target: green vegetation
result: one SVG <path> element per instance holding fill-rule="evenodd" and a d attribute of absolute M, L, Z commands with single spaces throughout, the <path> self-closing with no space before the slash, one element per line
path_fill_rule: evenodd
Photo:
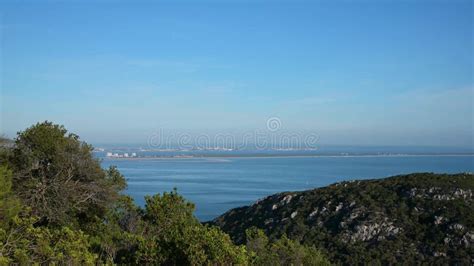
<path fill-rule="evenodd" d="M 295 241 L 291 240 L 284 235 L 280 239 L 273 242 L 270 242 L 264 231 L 256 228 L 256 226 L 246 230 L 247 246 L 248 249 L 253 251 L 251 256 L 253 265 L 277 265 L 281 264 L 286 265 L 290 265 L 294 264 L 299 265 L 329 265 L 329 263 L 319 251 L 312 246 L 310 247 L 306 247 Z"/>
<path fill-rule="evenodd" d="M 263 229 L 268 237 L 275 240 L 286 236 L 307 245 L 313 245 L 326 253 L 332 262 L 346 264 L 418 264 L 422 263 L 439 264 L 471 265 L 474 258 L 474 174 L 464 173 L 451 175 L 443 174 L 420 173 L 375 180 L 344 182 L 318 189 L 301 192 L 285 192 L 268 197 L 251 206 L 233 209 L 212 221 L 232 236 L 235 243 L 248 243 L 248 229 L 255 227 Z"/>
<path fill-rule="evenodd" d="M 92 156 L 92 147 L 81 141 L 77 135 L 69 134 L 64 127 L 45 122 L 35 125 L 18 134 L 14 142 L 0 138 L 0 264 L 139 264 L 192 265 L 212 264 L 227 265 L 329 265 L 328 259 L 337 264 L 384 264 L 407 263 L 471 264 L 474 252 L 474 174 L 443 175 L 426 173 L 392 177 L 388 179 L 345 182 L 310 191 L 280 193 L 266 198 L 251 206 L 231 210 L 211 223 L 202 224 L 193 216 L 194 206 L 175 191 L 146 197 L 144 208 L 135 205 L 132 199 L 121 192 L 127 187 L 125 179 L 116 168 L 102 169 L 99 161 Z"/>
<path fill-rule="evenodd" d="M 329 263 L 318 249 L 304 246 L 285 237 L 275 241 L 269 241 L 262 231 L 250 230 L 248 245 L 235 245 L 229 236 L 217 227 L 200 224 L 193 214 L 194 206 L 175 191 L 147 197 L 144 209 L 136 205 L 131 198 L 121 193 L 126 187 L 125 179 L 116 168 L 102 169 L 99 161 L 92 156 L 92 147 L 81 141 L 77 135 L 69 134 L 64 127 L 45 122 L 35 125 L 19 133 L 14 144 L 0 138 L 0 265 L 9 264 L 97 264 L 101 263 L 188 265 L 214 264 L 263 265 L 271 264 L 282 265 L 325 265 Z"/>

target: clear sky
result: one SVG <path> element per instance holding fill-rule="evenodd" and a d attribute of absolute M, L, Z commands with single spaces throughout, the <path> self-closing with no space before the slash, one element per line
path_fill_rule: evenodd
<path fill-rule="evenodd" d="M 1 100 L 0 132 L 12 137 L 19 131 L 38 121 L 49 120 L 62 124 L 91 143 L 113 142 L 144 143 L 150 134 L 160 128 L 198 133 L 240 132 L 263 128 L 268 117 L 278 117 L 285 130 L 317 132 L 322 143 L 361 145 L 414 145 L 473 146 L 473 113 L 474 97 L 473 64 L 473 1 L 405 1 L 392 1 L 251 1 L 193 1 L 174 3 L 87 1 L 81 4 L 77 1 L 33 1 L 20 4 L 2 1 L 0 5 L 1 41 Z"/>

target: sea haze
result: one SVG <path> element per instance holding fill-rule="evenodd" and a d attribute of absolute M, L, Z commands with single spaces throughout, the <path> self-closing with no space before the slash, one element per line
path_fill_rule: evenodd
<path fill-rule="evenodd" d="M 420 172 L 452 173 L 463 172 L 474 172 L 474 157 L 471 153 L 461 154 L 459 150 L 457 154 L 440 154 L 418 155 L 400 151 L 391 155 L 377 150 L 375 153 L 357 152 L 364 155 L 351 154 L 345 155 L 292 156 L 284 152 L 268 151 L 257 156 L 239 156 L 238 152 L 233 154 L 226 151 L 225 156 L 216 156 L 216 152 L 199 157 L 191 158 L 172 158 L 177 155 L 177 151 L 167 154 L 160 151 L 159 156 L 168 158 L 153 158 L 149 155 L 145 158 L 108 158 L 103 156 L 105 151 L 96 153 L 102 160 L 103 168 L 114 164 L 128 180 L 128 186 L 126 193 L 132 196 L 139 205 L 144 205 L 144 196 L 169 191 L 176 187 L 179 193 L 196 204 L 196 216 L 202 221 L 210 220 L 232 208 L 250 204 L 260 198 L 282 191 L 304 190 L 323 186 L 345 180 L 378 178 L 407 173 Z M 269 153 L 270 157 L 262 156 Z"/>

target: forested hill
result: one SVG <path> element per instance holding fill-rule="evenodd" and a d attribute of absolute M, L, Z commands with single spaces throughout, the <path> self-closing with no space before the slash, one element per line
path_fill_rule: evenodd
<path fill-rule="evenodd" d="M 445 174 L 419 173 L 374 180 L 341 182 L 322 188 L 301 192 L 288 192 L 272 195 L 250 206 L 233 209 L 212 221 L 232 236 L 234 242 L 241 243 L 245 242 L 245 230 L 253 226 L 264 229 L 269 238 L 278 238 L 285 234 L 290 238 L 318 247 L 327 252 L 332 262 L 353 264 L 371 262 L 400 263 L 429 262 L 471 265 L 474 261 L 474 206 L 473 201 L 474 175 L 469 173 L 449 175 Z"/>

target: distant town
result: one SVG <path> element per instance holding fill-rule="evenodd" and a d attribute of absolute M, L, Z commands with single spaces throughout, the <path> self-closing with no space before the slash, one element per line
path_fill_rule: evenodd
<path fill-rule="evenodd" d="M 130 158 L 137 157 L 137 154 L 135 152 L 128 154 L 130 153 L 122 153 L 124 154 L 117 153 L 107 152 L 106 155 L 106 157 L 117 158 Z"/>

